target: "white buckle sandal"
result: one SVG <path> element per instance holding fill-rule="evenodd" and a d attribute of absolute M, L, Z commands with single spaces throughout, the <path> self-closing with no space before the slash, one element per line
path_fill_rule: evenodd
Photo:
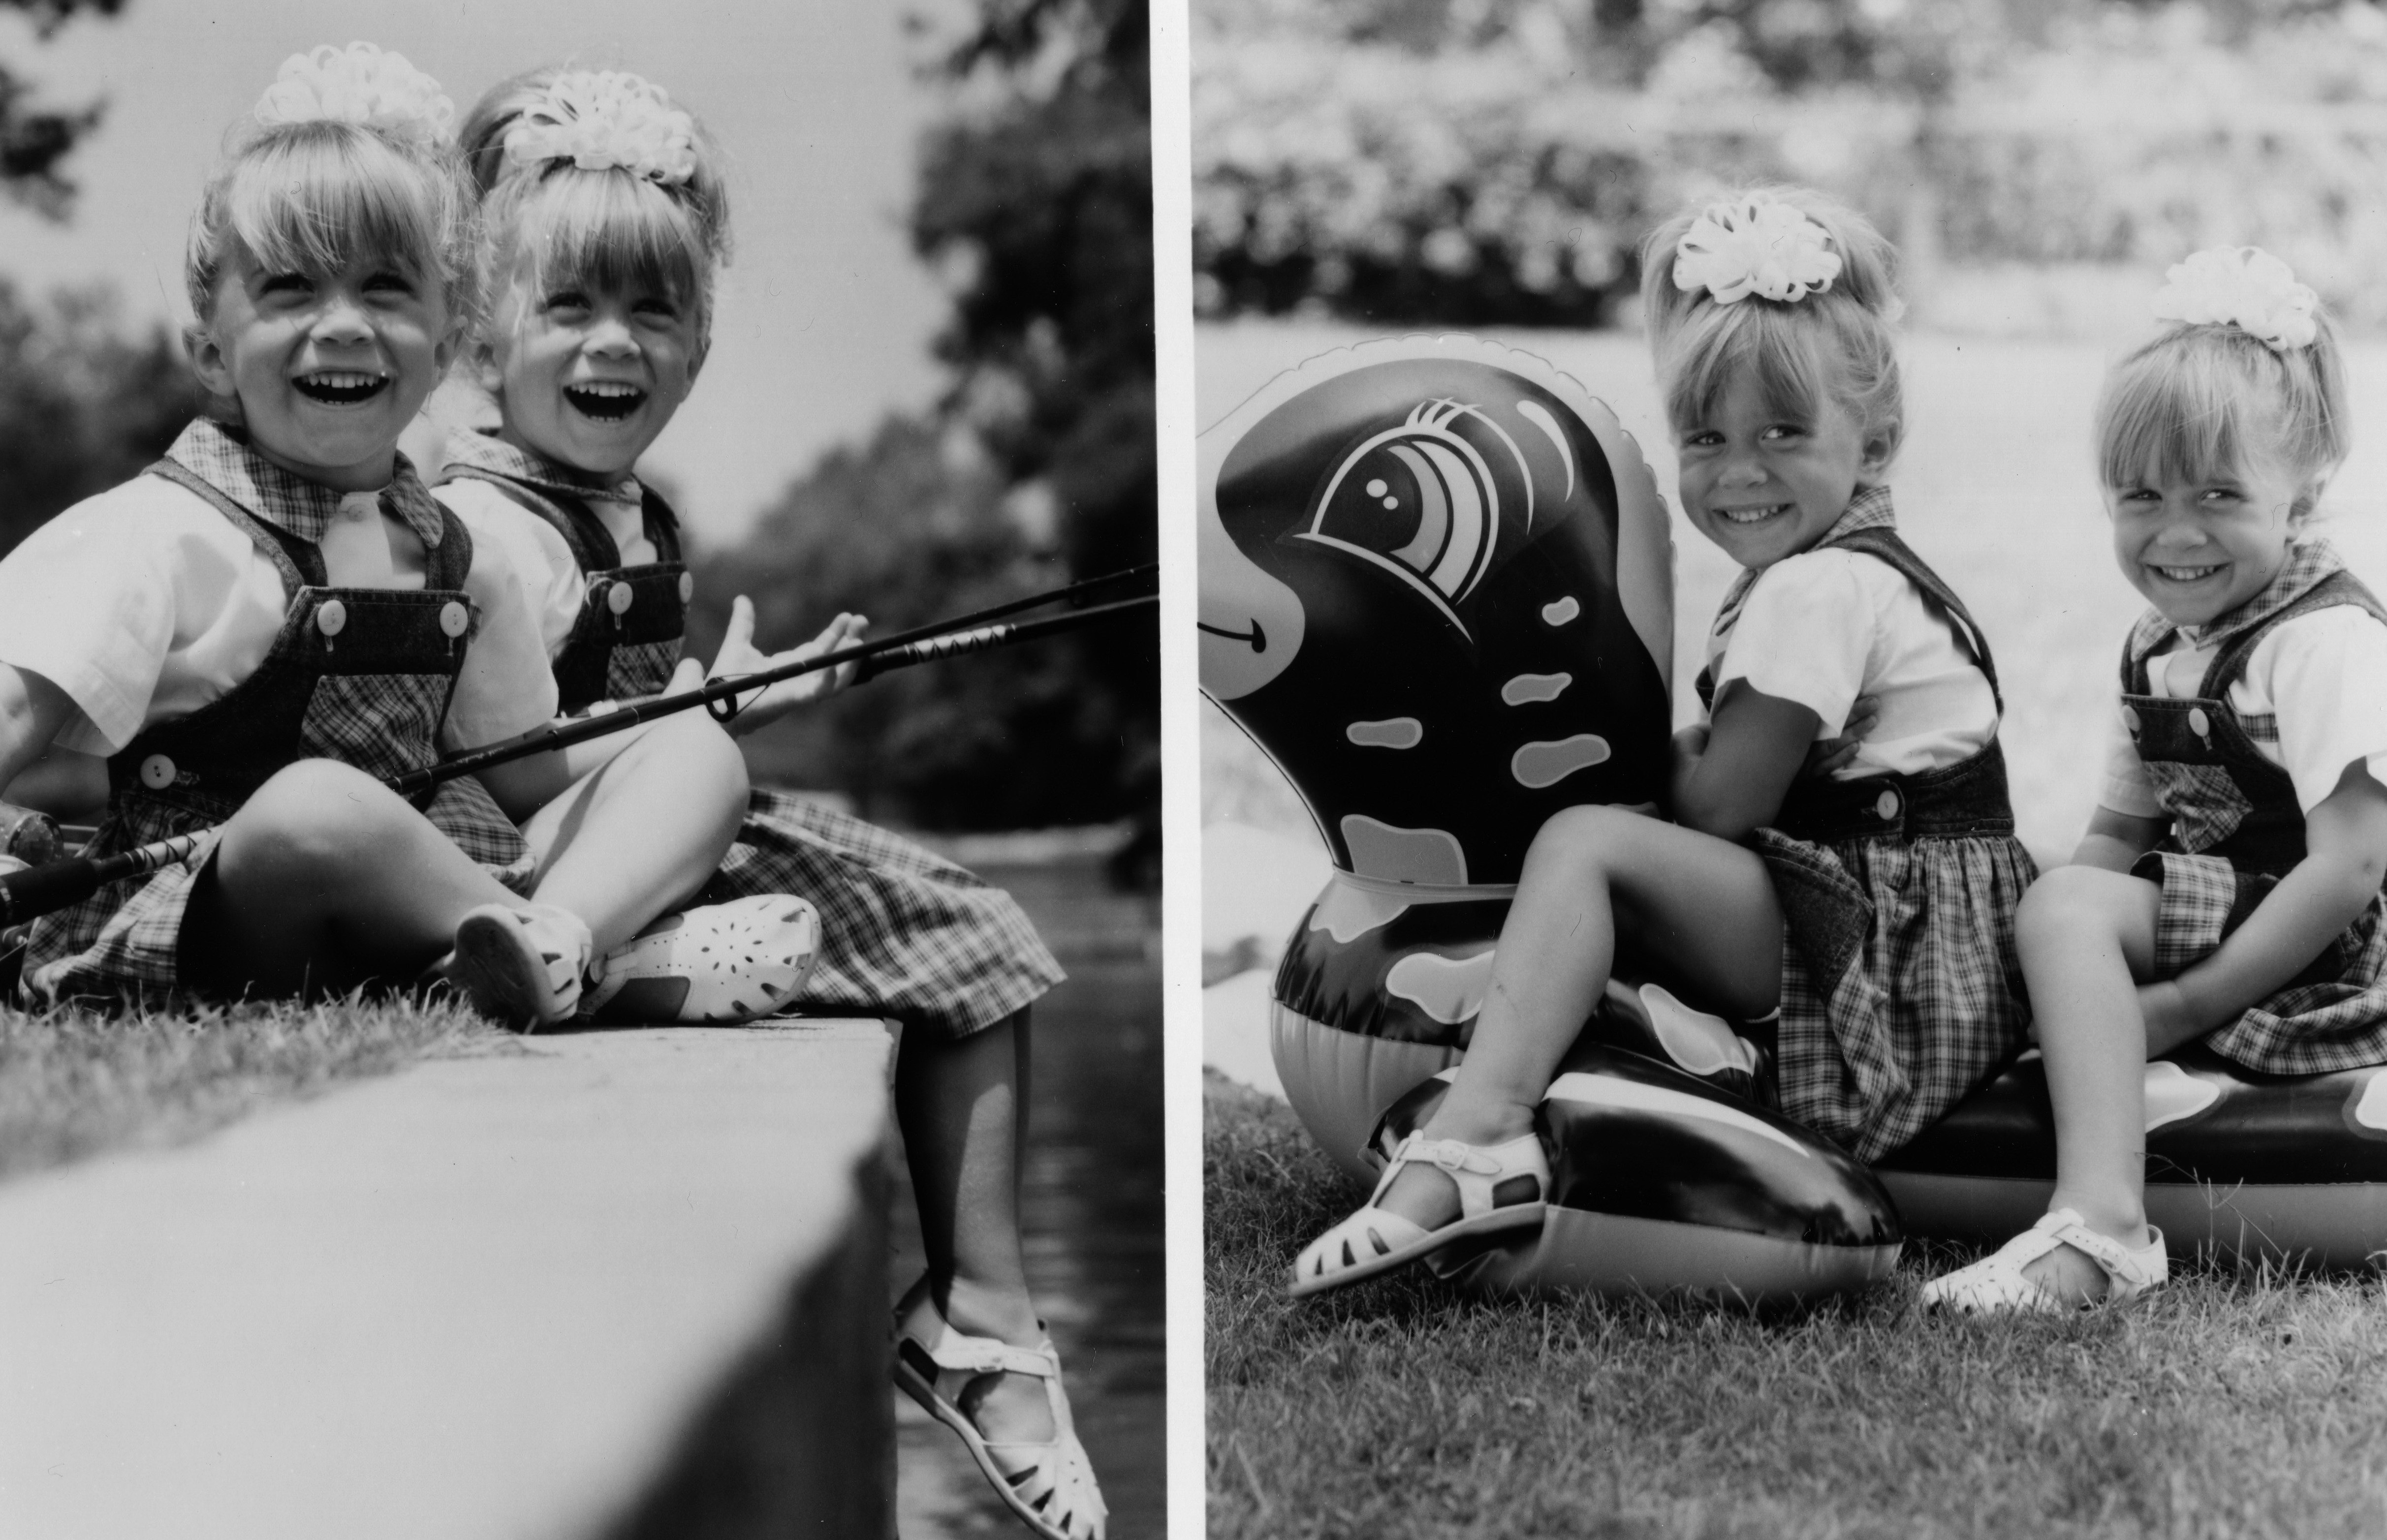
<path fill-rule="evenodd" d="M 599 1020 L 696 1023 L 736 1023 L 752 1020 L 782 1009 L 811 975 L 822 935 L 817 913 L 808 901 L 785 894 L 761 894 L 664 915 L 635 938 L 607 952 L 596 966 L 580 1013 Z"/>
<path fill-rule="evenodd" d="M 1475 1235 L 1540 1225 L 1544 1218 L 1550 1178 L 1547 1156 L 1537 1135 L 1530 1132 L 1497 1145 L 1480 1146 L 1455 1140 L 1431 1140 L 1412 1131 L 1395 1149 L 1368 1203 L 1307 1246 L 1295 1261 L 1289 1294 L 1301 1297 L 1363 1281 L 1412 1262 L 1454 1242 Z M 1403 1166 L 1412 1163 L 1433 1165 L 1450 1177 L 1460 1197 L 1460 1218 L 1431 1231 L 1404 1217 L 1377 1206 Z M 1521 1178 L 1534 1182 L 1532 1198 L 1504 1203 L 1497 1198 L 1498 1188 Z"/>
<path fill-rule="evenodd" d="M 1990 1256 L 1925 1284 L 1920 1301 L 1926 1309 L 1945 1308 L 1966 1315 L 2014 1312 L 2066 1313 L 2100 1303 L 2118 1306 L 2168 1281 L 2167 1253 L 2162 1231 L 2150 1225 L 2151 1242 L 2136 1250 L 2088 1228 L 2076 1210 L 2065 1208 L 2049 1212 Z M 2064 1245 L 2074 1247 L 2096 1264 L 2109 1281 L 2103 1301 L 2079 1304 L 2065 1300 L 2023 1274 L 2023 1269 Z"/>
<path fill-rule="evenodd" d="M 525 1033 L 567 1018 L 576 1006 L 593 942 L 587 927 L 578 916 L 560 907 L 533 903 L 520 908 L 492 903 L 469 910 L 459 922 L 452 952 L 436 966 L 481 1012 Z"/>
<path fill-rule="evenodd" d="M 1049 1339 L 1030 1349 L 957 1332 L 943 1318 L 932 1299 L 923 1294 L 897 1322 L 894 1370 L 895 1382 L 933 1417 L 953 1430 L 962 1440 L 991 1486 L 1020 1521 L 1047 1540 L 1104 1540 L 1107 1512 L 1086 1453 L 1074 1430 L 1069 1404 L 1061 1383 L 1057 1354 Z M 1007 1371 L 1042 1380 L 1056 1436 L 1049 1442 L 988 1441 L 957 1404 L 973 1380 Z"/>

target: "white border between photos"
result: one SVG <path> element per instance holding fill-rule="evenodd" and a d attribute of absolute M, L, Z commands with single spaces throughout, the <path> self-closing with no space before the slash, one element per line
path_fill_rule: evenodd
<path fill-rule="evenodd" d="M 1161 650 L 1162 815 L 1164 837 L 1163 945 L 1168 1534 L 1181 1540 L 1205 1533 L 1205 1496 L 1201 1158 L 1200 837 L 1199 718 L 1193 635 L 1195 557 L 1192 502 L 1194 420 L 1192 299 L 1189 14 L 1185 0 L 1152 0 L 1150 59 L 1158 548 L 1162 569 Z"/>

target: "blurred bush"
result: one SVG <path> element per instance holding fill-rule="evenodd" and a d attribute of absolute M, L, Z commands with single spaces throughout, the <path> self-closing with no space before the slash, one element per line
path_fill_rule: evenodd
<path fill-rule="evenodd" d="M 108 290 L 66 290 L 34 301 L 0 277 L 0 555 L 69 504 L 128 479 L 158 457 L 196 410 L 197 398 L 179 345 L 160 325 L 143 334 L 128 332 Z"/>
<path fill-rule="evenodd" d="M 954 92 L 955 110 L 926 138 L 911 226 L 916 248 L 946 277 L 955 309 L 938 346 L 954 383 L 933 412 L 888 421 L 866 445 L 833 454 L 780 497 L 747 541 L 708 559 L 691 637 L 708 652 L 735 591 L 754 596 L 764 644 L 781 648 L 808 637 L 842 608 L 868 613 L 877 636 L 1153 559 L 1156 549 L 1147 14 L 1143 0 L 982 0 L 963 32 L 941 46 L 934 70 Z M 845 790 L 865 810 L 931 827 L 994 827 L 1089 823 L 1130 816 L 1156 832 L 1158 782 L 1157 625 L 1130 623 L 892 675 L 756 738 L 751 756 L 758 776 Z"/>
<path fill-rule="evenodd" d="M 1194 95 L 1196 304 L 1206 316 L 1310 309 L 1384 322 L 1593 325 L 1620 320 L 1638 282 L 1636 245 L 1650 226 L 1685 202 L 1746 182 L 1786 179 L 1826 187 L 1864 208 L 1907 250 L 1925 315 L 1941 271 L 2014 264 L 2169 264 L 2201 245 L 2259 243 L 2287 259 L 2357 324 L 2387 323 L 2387 298 L 2360 281 L 2387 260 L 2387 208 L 2376 195 L 2387 164 L 2387 19 L 2371 1 L 2215 0 L 2215 4 L 2065 0 L 1195 0 Z"/>

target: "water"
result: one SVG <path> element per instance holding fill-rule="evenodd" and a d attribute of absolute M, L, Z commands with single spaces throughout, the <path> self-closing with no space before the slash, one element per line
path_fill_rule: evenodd
<path fill-rule="evenodd" d="M 1076 1423 L 1103 1487 L 1113 1540 L 1162 1535 L 1165 1522 L 1165 1406 L 1160 990 L 1157 901 L 1110 890 L 1096 859 L 1084 855 L 1041 865 L 975 864 L 983 877 L 1013 891 L 1071 976 L 1034 1008 L 1029 1151 L 1024 1176 L 1024 1243 L 1031 1286 L 1059 1350 Z M 898 1420 L 898 1526 L 903 1540 L 1024 1535 L 1027 1532 L 988 1487 L 956 1438 L 893 1391 Z M 899 1162 L 890 1229 L 895 1238 L 890 1283 L 899 1294 L 922 1271 L 922 1256 L 909 1187 Z"/>

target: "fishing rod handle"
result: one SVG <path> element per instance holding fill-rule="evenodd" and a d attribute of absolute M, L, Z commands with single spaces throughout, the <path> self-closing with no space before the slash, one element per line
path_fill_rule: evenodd
<path fill-rule="evenodd" d="M 108 883 L 145 875 L 187 859 L 205 836 L 204 830 L 101 857 L 79 857 L 0 877 L 0 928 L 21 924 L 78 903 Z"/>

